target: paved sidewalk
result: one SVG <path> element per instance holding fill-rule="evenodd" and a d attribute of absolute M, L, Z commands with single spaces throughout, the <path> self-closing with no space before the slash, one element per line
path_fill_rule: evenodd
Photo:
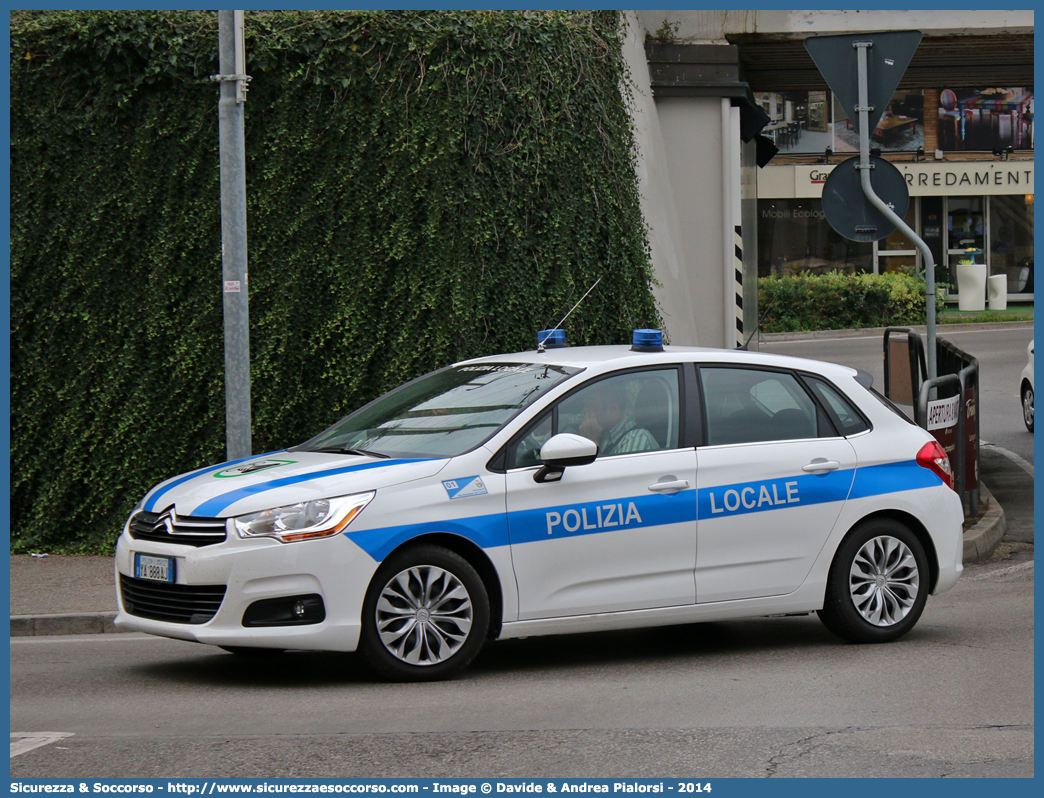
<path fill-rule="evenodd" d="M 113 558 L 100 556 L 59 556 L 35 557 L 28 555 L 10 555 L 11 618 L 11 636 L 106 633 L 118 632 L 112 623 L 117 611 L 117 604 Z M 982 501 L 987 504 L 987 512 L 964 536 L 964 562 L 975 562 L 987 559 L 997 547 L 1005 531 L 1004 511 L 983 485 Z"/>

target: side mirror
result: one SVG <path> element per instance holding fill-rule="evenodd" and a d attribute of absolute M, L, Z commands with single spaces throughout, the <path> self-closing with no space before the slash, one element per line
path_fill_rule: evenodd
<path fill-rule="evenodd" d="M 540 483 L 551 482 L 560 480 L 566 467 L 591 464 L 598 456 L 598 444 L 585 437 L 570 433 L 561 433 L 552 437 L 541 446 L 540 455 L 545 465 L 534 474 L 534 481 Z"/>

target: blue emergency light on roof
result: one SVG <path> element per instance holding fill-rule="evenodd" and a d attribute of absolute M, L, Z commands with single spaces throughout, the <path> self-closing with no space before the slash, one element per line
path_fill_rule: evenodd
<path fill-rule="evenodd" d="M 551 330 L 543 330 L 539 331 L 537 336 L 538 346 L 542 346 L 545 348 L 559 348 L 566 347 L 567 344 L 564 330 L 556 328 Z"/>
<path fill-rule="evenodd" d="M 662 333 L 660 330 L 648 329 L 635 329 L 633 333 L 631 350 L 641 352 L 656 352 L 663 351 Z"/>

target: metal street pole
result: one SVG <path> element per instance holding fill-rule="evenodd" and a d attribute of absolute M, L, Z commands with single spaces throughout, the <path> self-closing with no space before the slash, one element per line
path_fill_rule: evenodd
<path fill-rule="evenodd" d="M 247 77 L 245 73 L 245 50 L 243 38 L 243 11 L 219 10 L 218 14 L 220 75 L 210 77 L 220 82 L 219 121 L 223 298 L 226 404 L 226 456 L 230 461 L 252 455 L 251 425 L 248 290 L 246 215 L 244 110 Z"/>
<path fill-rule="evenodd" d="M 859 166 L 861 186 L 866 197 L 875 207 L 912 241 L 924 259 L 926 280 L 927 360 L 928 378 L 933 379 L 937 376 L 936 353 L 936 331 L 934 258 L 929 247 L 896 213 L 877 196 L 871 184 L 871 170 L 874 166 L 870 163 L 869 144 L 870 136 L 868 115 L 870 110 L 868 96 L 868 48 L 872 46 L 872 41 L 856 41 L 852 46 L 857 50 L 858 101 L 860 156 Z"/>

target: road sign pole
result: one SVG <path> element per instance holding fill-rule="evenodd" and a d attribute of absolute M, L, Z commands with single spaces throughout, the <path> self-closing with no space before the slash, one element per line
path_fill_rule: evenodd
<path fill-rule="evenodd" d="M 934 258 L 927 244 L 886 204 L 875 193 L 871 183 L 870 140 L 869 112 L 873 109 L 869 106 L 868 71 L 868 50 L 873 44 L 869 41 L 855 41 L 852 46 L 856 49 L 858 78 L 858 104 L 856 108 L 859 119 L 860 162 L 857 167 L 860 171 L 860 181 L 863 192 L 872 205 L 876 208 L 910 239 L 921 254 L 925 265 L 926 292 L 927 358 L 928 379 L 934 379 L 937 375 L 936 355 L 935 268 Z"/>

